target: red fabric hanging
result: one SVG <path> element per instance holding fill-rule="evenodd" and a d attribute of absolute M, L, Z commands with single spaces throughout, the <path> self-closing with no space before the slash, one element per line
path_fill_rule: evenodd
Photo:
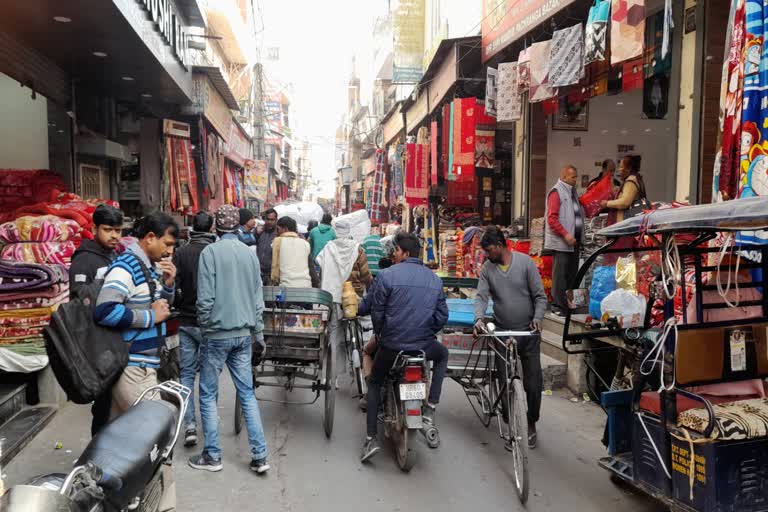
<path fill-rule="evenodd" d="M 643 72 L 643 63 L 642 58 L 627 62 L 622 65 L 622 90 L 625 92 L 642 88 L 644 83 Z"/>
<path fill-rule="evenodd" d="M 428 166 L 429 146 L 421 144 L 406 144 L 406 165 L 405 188 L 405 198 L 408 205 L 412 207 L 426 204 L 428 196 Z"/>
<path fill-rule="evenodd" d="M 454 132 L 453 149 L 453 173 L 456 177 L 456 181 L 474 181 L 475 167 L 475 139 L 477 108 L 476 98 L 458 98 L 454 100 L 454 123 L 453 128 Z"/>
<path fill-rule="evenodd" d="M 434 187 L 438 184 L 438 173 L 439 171 L 437 154 L 438 127 L 436 121 L 432 121 L 430 128 L 430 163 L 429 167 L 430 169 L 431 183 Z"/>
<path fill-rule="evenodd" d="M 442 120 L 442 133 L 441 156 L 442 158 L 441 167 L 444 180 L 448 181 L 448 167 L 449 159 L 448 157 L 450 149 L 450 132 L 451 128 L 450 121 L 450 112 L 451 106 L 449 102 L 443 107 Z"/>
<path fill-rule="evenodd" d="M 468 208 L 476 208 L 477 204 L 477 183 L 474 179 L 473 181 L 456 181 L 447 183 L 447 191 L 446 206 Z"/>

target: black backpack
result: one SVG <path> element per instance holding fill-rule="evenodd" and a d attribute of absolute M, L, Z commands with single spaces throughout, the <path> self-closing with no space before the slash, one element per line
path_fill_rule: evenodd
<path fill-rule="evenodd" d="M 45 344 L 51 367 L 59 384 L 67 394 L 68 399 L 78 404 L 88 404 L 101 396 L 112 387 L 128 364 L 131 343 L 124 340 L 120 330 L 101 326 L 94 321 L 94 309 L 103 281 L 97 280 L 90 284 L 81 286 L 70 302 L 61 305 L 52 315 L 50 323 L 44 330 Z M 141 260 L 137 257 L 150 289 L 150 297 L 155 298 L 156 284 L 148 269 Z"/>

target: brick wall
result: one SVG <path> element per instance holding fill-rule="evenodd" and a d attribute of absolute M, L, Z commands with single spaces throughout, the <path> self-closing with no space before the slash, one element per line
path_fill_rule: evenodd
<path fill-rule="evenodd" d="M 706 0 L 705 13 L 705 23 L 696 28 L 705 30 L 704 41 L 703 64 L 701 136 L 700 143 L 700 172 L 699 203 L 711 203 L 712 189 L 713 169 L 717 147 L 717 136 L 722 69 L 725 46 L 725 34 L 729 13 L 729 2 L 724 2 L 720 0 Z"/>
<path fill-rule="evenodd" d="M 529 188 L 529 219 L 543 217 L 545 213 L 545 207 L 547 187 L 547 159 L 548 143 L 547 125 L 549 116 L 543 113 L 541 103 L 532 103 L 530 107 L 531 122 Z"/>

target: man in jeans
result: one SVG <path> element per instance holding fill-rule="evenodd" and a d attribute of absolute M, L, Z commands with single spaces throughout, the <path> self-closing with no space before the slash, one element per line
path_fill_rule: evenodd
<path fill-rule="evenodd" d="M 194 390 L 195 380 L 199 366 L 199 351 L 203 337 L 197 318 L 197 291 L 198 271 L 200 255 L 205 248 L 216 241 L 216 237 L 211 231 L 213 224 L 213 216 L 202 211 L 195 214 L 189 243 L 175 252 L 173 259 L 177 269 L 176 288 L 177 295 L 176 302 L 179 308 L 181 325 L 179 331 L 181 355 L 181 383 L 192 391 L 189 400 L 184 420 L 185 428 L 185 446 L 195 446 L 197 442 L 197 429 L 195 409 Z"/>
<path fill-rule="evenodd" d="M 200 351 L 200 406 L 205 442 L 203 454 L 190 458 L 189 465 L 196 470 L 219 471 L 223 468 L 218 426 L 219 420 L 217 408 L 219 377 L 226 363 L 240 399 L 247 428 L 252 460 L 250 468 L 261 475 L 268 470 L 266 442 L 257 401 L 254 394 L 252 371 L 252 335 L 263 346 L 263 295 L 259 261 L 255 253 L 240 241 L 235 233 L 239 223 L 239 210 L 231 205 L 223 205 L 216 211 L 216 228 L 221 240 L 205 248 L 201 253 L 198 275 L 197 312 L 204 339 Z"/>
<path fill-rule="evenodd" d="M 375 282 L 364 306 L 366 310 L 369 303 L 374 330 L 379 339 L 368 386 L 367 399 L 367 433 L 362 452 L 361 461 L 366 462 L 381 449 L 377 440 L 377 426 L 382 385 L 399 352 L 415 353 L 423 350 L 427 359 L 434 362 L 434 371 L 426 409 L 424 413 L 424 423 L 435 425 L 435 410 L 440 398 L 442 383 L 448 364 L 448 350 L 436 339 L 436 335 L 448 321 L 448 309 L 441 279 L 431 270 L 424 266 L 420 258 L 420 243 L 413 234 L 398 234 L 395 238 L 395 248 L 394 259 L 397 264 L 381 272 Z"/>
<path fill-rule="evenodd" d="M 475 331 L 484 331 L 484 318 L 489 303 L 489 299 L 493 299 L 493 318 L 499 330 L 532 331 L 540 331 L 547 304 L 547 299 L 540 275 L 534 263 L 528 255 L 507 250 L 503 232 L 496 230 L 487 230 L 481 241 L 481 246 L 487 254 L 487 259 L 481 270 L 474 307 Z M 540 357 L 540 336 L 536 335 L 518 339 L 518 348 L 523 374 L 523 384 L 527 399 L 529 444 L 529 448 L 535 448 L 537 440 L 536 423 L 539 419 L 543 381 Z"/>

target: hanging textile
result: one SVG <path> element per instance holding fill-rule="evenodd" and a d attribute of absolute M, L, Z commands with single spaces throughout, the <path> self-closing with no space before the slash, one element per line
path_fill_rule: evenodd
<path fill-rule="evenodd" d="M 663 11 L 646 18 L 645 38 L 643 58 L 643 68 L 644 78 L 649 78 L 655 75 L 663 73 L 671 73 L 672 65 L 672 54 L 668 52 L 665 57 L 662 57 L 663 50 L 664 26 L 664 13 Z"/>
<path fill-rule="evenodd" d="M 198 129 L 200 148 L 201 175 L 202 181 L 202 196 L 206 198 L 209 197 L 208 179 L 208 170 L 206 158 L 207 152 L 207 136 L 205 130 L 203 119 L 201 116 L 198 120 Z"/>
<path fill-rule="evenodd" d="M 384 184 L 386 169 L 386 155 L 382 149 L 376 149 L 375 156 L 375 166 L 372 185 L 370 191 L 370 201 L 365 205 L 368 212 L 371 222 L 375 224 L 380 224 L 386 220 L 386 208 L 384 192 Z"/>
<path fill-rule="evenodd" d="M 447 189 L 446 206 L 454 207 L 471 208 L 473 209 L 477 207 L 477 201 L 476 197 L 477 191 L 477 181 L 473 181 L 459 182 L 460 181 L 450 182 L 447 185 Z"/>
<path fill-rule="evenodd" d="M 633 90 L 643 88 L 643 72 L 642 59 L 635 60 L 623 63 L 621 67 L 622 71 L 622 89 L 625 93 Z"/>
<path fill-rule="evenodd" d="M 485 114 L 495 117 L 497 116 L 498 79 L 498 70 L 490 67 L 487 68 L 486 86 L 485 109 Z"/>
<path fill-rule="evenodd" d="M 451 118 L 451 104 L 447 104 L 443 106 L 441 125 L 441 131 L 442 135 L 441 140 L 441 171 L 444 180 L 448 181 L 449 158 L 450 146 Z"/>
<path fill-rule="evenodd" d="M 544 41 L 532 45 L 529 50 L 530 54 L 530 86 L 529 99 L 530 103 L 539 102 L 554 96 L 556 92 L 549 84 L 550 53 L 551 49 L 551 41 Z"/>
<path fill-rule="evenodd" d="M 450 104 L 450 117 L 449 115 L 450 123 L 449 127 L 448 162 L 448 168 L 447 166 L 448 173 L 447 177 L 448 181 L 455 181 L 456 177 L 455 176 L 453 163 L 454 155 L 454 133 L 455 109 L 455 103 L 452 101 Z"/>
<path fill-rule="evenodd" d="M 404 184 L 404 166 L 406 149 L 404 144 L 394 144 L 392 152 L 392 157 L 390 160 L 390 164 L 392 172 L 392 188 L 396 197 L 398 198 L 403 197 L 404 193 L 403 182 Z"/>
<path fill-rule="evenodd" d="M 531 83 L 530 64 L 530 48 L 527 48 L 519 53 L 518 60 L 517 74 L 518 92 L 521 95 L 528 91 Z"/>
<path fill-rule="evenodd" d="M 486 114 L 479 108 L 480 112 L 476 119 L 475 144 L 475 167 L 491 169 L 495 168 L 495 141 L 496 119 Z"/>
<path fill-rule="evenodd" d="M 475 140 L 476 122 L 478 110 L 475 97 L 468 98 L 458 98 L 454 100 L 453 139 L 453 172 L 454 180 L 461 181 L 474 180 L 475 148 Z"/>
<path fill-rule="evenodd" d="M 424 151 L 425 146 L 422 144 L 406 144 L 405 188 L 405 200 L 408 205 L 412 207 L 426 204 L 428 196 L 427 174 L 424 170 Z"/>
<path fill-rule="evenodd" d="M 584 71 L 583 49 L 584 49 L 582 24 L 578 24 L 571 27 L 555 31 L 552 38 L 550 52 L 549 83 L 551 87 L 563 87 L 578 83 L 582 78 Z"/>
<path fill-rule="evenodd" d="M 432 121 L 430 125 L 430 161 L 429 166 L 431 179 L 430 180 L 431 185 L 437 186 L 438 180 L 439 165 L 437 148 L 438 144 L 438 126 L 437 121 Z"/>
<path fill-rule="evenodd" d="M 726 38 L 726 53 L 724 61 L 720 95 L 720 111 L 719 150 L 716 156 L 713 177 L 713 200 L 732 199 L 737 197 L 740 169 L 748 166 L 749 154 L 753 145 L 760 139 L 754 138 L 741 143 L 741 130 L 743 83 L 743 54 L 745 38 L 745 22 L 746 0 L 732 0 L 728 26 L 730 33 L 730 39 Z"/>
<path fill-rule="evenodd" d="M 611 33 L 610 37 L 611 59 L 611 65 L 615 65 L 642 55 L 645 30 L 645 0 L 612 0 L 611 9 Z"/>
<path fill-rule="evenodd" d="M 585 30 L 585 43 L 584 58 L 585 64 L 606 60 L 606 53 L 607 31 L 610 12 L 610 8 L 611 0 L 596 0 L 594 5 L 590 9 Z"/>
<path fill-rule="evenodd" d="M 191 142 L 187 139 L 170 136 L 166 136 L 166 154 L 164 160 L 164 188 L 168 202 L 172 211 L 181 211 L 189 209 L 197 210 L 197 197 L 196 172 L 191 151 Z"/>
<path fill-rule="evenodd" d="M 424 208 L 424 227 L 423 236 L 424 240 L 423 251 L 423 263 L 427 265 L 434 265 L 437 261 L 435 246 L 435 226 L 434 217 L 429 209 Z"/>
<path fill-rule="evenodd" d="M 515 121 L 520 119 L 522 114 L 522 107 L 521 96 L 519 92 L 518 73 L 518 63 L 514 62 L 512 63 L 503 63 L 499 64 L 498 75 L 497 116 L 497 121 L 502 122 Z"/>
<path fill-rule="evenodd" d="M 671 49 L 671 31 L 674 27 L 673 13 L 672 8 L 672 0 L 665 0 L 665 3 L 663 13 L 663 32 L 661 52 L 661 57 L 665 58 L 668 56 Z"/>
<path fill-rule="evenodd" d="M 206 164 L 208 171 L 208 176 L 206 184 L 211 198 L 216 198 L 221 182 L 222 157 L 220 149 L 219 138 L 214 132 L 206 130 Z"/>

